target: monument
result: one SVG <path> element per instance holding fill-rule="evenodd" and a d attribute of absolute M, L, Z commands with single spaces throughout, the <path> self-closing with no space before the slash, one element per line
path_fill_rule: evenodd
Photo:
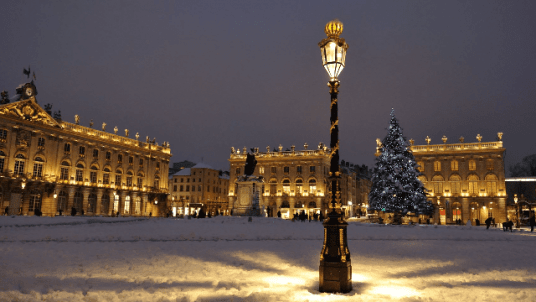
<path fill-rule="evenodd" d="M 261 176 L 253 176 L 257 162 L 254 155 L 247 153 L 246 163 L 244 171 L 244 175 L 237 177 L 237 198 L 233 207 L 233 216 L 264 216 L 264 212 L 261 208 L 262 200 L 262 195 L 264 184 L 264 178 Z"/>

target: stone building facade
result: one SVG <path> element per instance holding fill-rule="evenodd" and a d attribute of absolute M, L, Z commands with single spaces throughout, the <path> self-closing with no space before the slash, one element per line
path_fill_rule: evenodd
<path fill-rule="evenodd" d="M 169 185 L 171 196 L 171 200 L 170 209 L 174 215 L 190 215 L 195 211 L 201 208 L 209 212 L 213 215 L 217 212 L 221 214 L 227 214 L 229 179 L 228 175 L 219 171 L 204 163 L 200 163 L 190 168 L 184 168 L 171 176 Z"/>
<path fill-rule="evenodd" d="M 270 151 L 270 147 L 266 147 L 267 152 L 261 152 L 256 147 L 253 153 L 258 161 L 253 176 L 261 176 L 265 179 L 259 205 L 266 210 L 266 215 L 276 217 L 279 210 L 284 218 L 292 218 L 294 213 L 304 210 L 308 215 L 322 211 L 325 214 L 329 208 L 328 204 L 327 183 L 330 164 L 329 155 L 329 149 L 321 142 L 316 149 L 310 150 L 308 145 L 304 144 L 304 149 L 299 151 L 293 145 L 288 151 L 283 151 L 283 146 L 279 146 L 278 151 Z M 247 153 L 245 146 L 242 150 L 232 148 L 230 156 L 229 209 L 237 208 L 237 178 L 244 174 L 244 170 Z M 354 175 L 342 174 L 341 179 L 341 193 L 342 207 L 346 215 L 351 215 L 354 211 L 349 207 L 356 202 L 356 184 Z"/>
<path fill-rule="evenodd" d="M 74 207 L 78 215 L 110 215 L 118 213 L 129 216 L 159 215 L 160 204 L 165 204 L 168 187 L 167 177 L 169 160 L 171 156 L 169 144 L 161 146 L 154 142 L 141 142 L 137 133 L 135 138 L 129 138 L 127 129 L 124 136 L 117 135 L 117 126 L 113 134 L 105 131 L 105 124 L 101 125 L 103 131 L 79 125 L 79 117 L 75 115 L 75 124 L 51 117 L 51 112 L 43 109 L 36 103 L 36 91 L 34 83 L 28 83 L 17 90 L 20 98 L 14 102 L 0 105 L 0 204 L 3 210 L 7 207 L 10 214 L 33 215 L 38 209 L 43 215 L 54 216 L 61 213 L 69 215 Z"/>
<path fill-rule="evenodd" d="M 482 137 L 477 135 L 478 142 L 470 143 L 465 143 L 462 136 L 459 143 L 447 144 L 447 137 L 442 137 L 443 144 L 430 145 L 430 140 L 427 136 L 427 145 L 411 145 L 411 149 L 422 174 L 419 178 L 428 191 L 429 198 L 435 206 L 434 221 L 439 221 L 443 224 L 448 223 L 454 223 L 458 218 L 465 224 L 469 219 L 474 223 L 477 218 L 482 223 L 489 217 L 494 217 L 496 223 L 506 221 L 506 198 L 504 160 L 505 148 L 503 148 L 502 133 L 498 133 L 497 142 L 481 142 Z"/>

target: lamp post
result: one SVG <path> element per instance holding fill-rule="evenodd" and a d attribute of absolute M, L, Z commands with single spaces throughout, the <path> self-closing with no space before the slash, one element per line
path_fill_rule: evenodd
<path fill-rule="evenodd" d="M 518 201 L 519 201 L 517 194 L 514 194 L 514 200 L 516 208 L 517 217 L 516 226 L 517 229 L 520 229 L 520 216 L 519 205 Z"/>
<path fill-rule="evenodd" d="M 322 250 L 320 255 L 319 278 L 319 292 L 348 292 L 352 290 L 351 277 L 352 273 L 350 253 L 347 244 L 347 224 L 341 213 L 341 200 L 339 162 L 338 115 L 338 89 L 340 84 L 338 77 L 345 65 L 345 57 L 348 46 L 343 38 L 339 37 L 343 30 L 343 24 L 336 19 L 327 23 L 325 27 L 326 38 L 318 44 L 321 50 L 323 64 L 330 77 L 328 84 L 331 97 L 330 138 L 330 161 L 329 184 L 330 212 L 324 222 L 324 238 Z"/>

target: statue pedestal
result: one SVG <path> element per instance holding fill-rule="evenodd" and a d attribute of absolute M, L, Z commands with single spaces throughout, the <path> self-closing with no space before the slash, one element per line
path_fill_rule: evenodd
<path fill-rule="evenodd" d="M 238 178 L 237 183 L 238 187 L 237 192 L 237 198 L 234 205 L 233 210 L 233 216 L 263 216 L 260 205 L 262 201 L 262 188 L 264 184 L 264 180 L 262 177 L 250 176 L 242 176 Z"/>

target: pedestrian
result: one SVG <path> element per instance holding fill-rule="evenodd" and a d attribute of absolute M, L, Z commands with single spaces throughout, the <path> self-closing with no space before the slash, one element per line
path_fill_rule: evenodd
<path fill-rule="evenodd" d="M 534 212 L 529 219 L 529 223 L 531 228 L 531 231 L 532 233 L 536 224 L 536 220 Z"/>
<path fill-rule="evenodd" d="M 76 208 L 74 207 L 72 207 L 71 212 L 71 216 L 75 216 L 77 212 Z"/>
<path fill-rule="evenodd" d="M 324 218 L 323 214 L 321 211 L 319 215 L 319 220 L 323 222 Z"/>
<path fill-rule="evenodd" d="M 59 216 L 62 216 L 63 210 L 61 209 L 59 209 Z"/>
<path fill-rule="evenodd" d="M 477 217 L 477 219 L 475 219 L 475 222 L 476 226 L 480 226 L 480 221 Z"/>
<path fill-rule="evenodd" d="M 489 217 L 485 220 L 486 228 L 486 229 L 490 229 L 489 228 L 492 222 L 492 218 L 490 217 Z"/>
<path fill-rule="evenodd" d="M 281 214 L 280 209 L 277 213 L 277 217 L 280 218 L 281 218 Z"/>
<path fill-rule="evenodd" d="M 117 210 L 116 217 L 120 217 L 120 212 L 118 211 Z"/>
<path fill-rule="evenodd" d="M 152 212 L 150 212 L 149 215 L 149 217 L 152 217 Z"/>
<path fill-rule="evenodd" d="M 6 206 L 5 211 L 4 209 L 4 213 L 7 217 L 8 216 L 9 210 L 9 206 Z"/>

